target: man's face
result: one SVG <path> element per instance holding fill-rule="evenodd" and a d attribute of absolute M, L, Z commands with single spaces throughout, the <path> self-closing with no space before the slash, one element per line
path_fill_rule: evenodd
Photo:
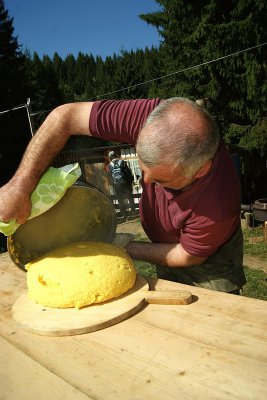
<path fill-rule="evenodd" d="M 184 176 L 182 172 L 181 168 L 177 167 L 174 168 L 168 165 L 161 165 L 153 167 L 147 167 L 139 160 L 140 167 L 143 172 L 143 181 L 146 183 L 154 183 L 160 186 L 177 190 L 181 189 L 191 184 L 195 179 L 195 177 L 189 178 Z"/>

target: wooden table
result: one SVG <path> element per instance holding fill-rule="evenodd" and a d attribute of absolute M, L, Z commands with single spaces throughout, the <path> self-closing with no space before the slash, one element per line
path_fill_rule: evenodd
<path fill-rule="evenodd" d="M 165 281 L 150 280 L 159 289 L 175 288 L 191 290 L 196 301 L 190 305 L 180 306 L 149 305 L 134 316 L 114 326 L 98 331 L 82 335 L 63 337 L 50 337 L 31 334 L 17 328 L 11 316 L 11 307 L 26 287 L 24 272 L 19 270 L 10 260 L 8 253 L 3 253 L 0 257 L 0 288 L 1 292 L 0 323 L 0 399 L 10 400 L 53 399 L 71 400 L 94 399 L 120 400 L 177 399 L 204 399 L 259 400 L 267 398 L 267 303 L 263 301 L 211 291 Z"/>

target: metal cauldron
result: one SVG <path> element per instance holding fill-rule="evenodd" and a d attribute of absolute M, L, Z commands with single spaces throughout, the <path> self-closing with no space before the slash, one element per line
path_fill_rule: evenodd
<path fill-rule="evenodd" d="M 241 211 L 246 212 L 252 213 L 253 218 L 258 221 L 265 222 L 263 221 L 267 221 L 267 198 L 263 198 L 261 199 L 255 200 L 253 204 L 248 205 L 244 204 L 241 204 Z"/>
<path fill-rule="evenodd" d="M 7 242 L 7 248 L 13 262 L 20 268 L 24 270 L 27 263 L 49 251 L 61 246 L 71 243 L 81 241 L 91 241 L 112 242 L 114 238 L 117 224 L 116 219 L 116 212 L 113 204 L 106 195 L 91 185 L 82 182 L 78 182 L 66 190 L 62 199 L 54 206 L 43 214 L 39 216 L 27 221 L 17 229 L 15 233 L 8 237 Z"/>

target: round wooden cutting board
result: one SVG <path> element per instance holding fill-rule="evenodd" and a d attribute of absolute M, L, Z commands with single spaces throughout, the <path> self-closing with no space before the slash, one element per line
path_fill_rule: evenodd
<path fill-rule="evenodd" d="M 142 308 L 146 303 L 145 297 L 149 289 L 147 281 L 143 277 L 138 276 L 135 286 L 130 291 L 116 299 L 100 304 L 93 305 L 80 309 L 70 308 L 62 309 L 46 307 L 35 303 L 28 297 L 28 292 L 23 293 L 14 304 L 12 308 L 13 318 L 20 327 L 25 330 L 39 335 L 56 336 L 62 336 L 82 334 L 102 329 L 120 322 L 132 315 Z"/>

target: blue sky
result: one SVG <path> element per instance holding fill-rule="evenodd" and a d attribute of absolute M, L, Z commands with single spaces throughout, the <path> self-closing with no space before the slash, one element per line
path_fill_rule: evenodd
<path fill-rule="evenodd" d="M 14 33 L 18 38 L 18 42 L 32 54 L 35 50 L 41 58 L 45 54 L 52 57 L 55 51 L 63 58 L 70 53 L 76 57 L 79 51 L 105 57 L 110 55 L 117 54 L 121 51 L 154 46 L 158 46 L 161 39 L 155 27 L 149 25 L 138 17 L 139 14 L 157 11 L 160 7 L 155 0 L 34 0 L 5 0 L 5 8 L 9 11 L 9 16 L 14 18 L 13 25 L 15 29 Z"/>

